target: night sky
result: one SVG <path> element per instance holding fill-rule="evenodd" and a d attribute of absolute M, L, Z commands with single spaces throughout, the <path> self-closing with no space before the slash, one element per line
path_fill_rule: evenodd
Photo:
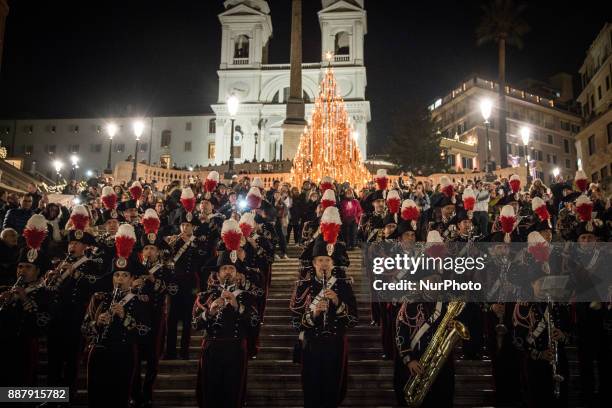
<path fill-rule="evenodd" d="M 128 114 L 149 115 L 199 114 L 210 111 L 210 104 L 215 102 L 218 89 L 216 70 L 219 65 L 221 32 L 217 14 L 223 11 L 222 0 L 199 0 L 149 1 L 135 0 L 69 1 L 9 0 L 11 10 L 8 18 L 2 69 L 0 76 L 0 118 L 97 117 Z M 392 118 L 397 110 L 428 104 L 446 93 L 468 75 L 477 72 L 486 77 L 496 77 L 497 52 L 493 45 L 477 47 L 474 33 L 480 17 L 482 1 L 423 2 L 380 0 L 365 0 L 368 22 L 365 50 L 368 83 L 367 96 L 371 102 L 372 118 L 369 129 L 369 150 L 381 145 L 390 132 Z M 576 75 L 588 48 L 606 21 L 605 3 L 596 1 L 564 2 L 550 0 L 530 2 L 525 16 L 532 29 L 525 39 L 525 48 L 521 51 L 510 49 L 508 55 L 508 81 L 515 82 L 527 77 L 543 79 L 562 70 Z M 270 63 L 285 63 L 289 61 L 290 22 L 290 0 L 269 0 L 274 32 L 270 48 Z M 304 0 L 304 62 L 320 60 L 320 31 L 316 13 L 322 5 L 319 0 Z"/>

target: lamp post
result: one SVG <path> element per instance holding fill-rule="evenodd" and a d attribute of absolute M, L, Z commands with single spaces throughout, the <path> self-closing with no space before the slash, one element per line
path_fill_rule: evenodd
<path fill-rule="evenodd" d="M 524 156 L 525 164 L 527 172 L 527 180 L 529 184 L 530 178 L 529 164 L 528 145 L 530 140 L 530 136 L 531 130 L 526 126 L 524 126 L 520 129 L 521 137 L 524 147 Z"/>
<path fill-rule="evenodd" d="M 257 160 L 257 150 L 258 138 L 258 134 L 256 131 L 254 134 L 254 151 L 253 162 L 256 162 Z"/>
<path fill-rule="evenodd" d="M 493 104 L 490 99 L 483 99 L 480 104 L 481 113 L 484 120 L 486 137 L 486 155 L 485 170 L 487 174 L 491 174 L 490 163 L 490 149 L 489 128 L 490 122 L 488 120 L 491 114 Z"/>
<path fill-rule="evenodd" d="M 109 146 L 108 153 L 107 166 L 105 172 L 105 173 L 110 174 L 112 174 L 112 164 L 111 160 L 112 148 L 112 142 L 114 137 L 117 132 L 117 128 L 116 124 L 112 123 L 111 123 L 107 125 L 106 130 L 109 137 Z"/>
<path fill-rule="evenodd" d="M 135 151 L 134 156 L 134 160 L 131 178 L 132 182 L 137 180 L 137 163 L 139 143 L 140 138 L 144 130 L 144 122 L 141 120 L 136 120 L 133 124 L 133 131 L 136 138 Z"/>
<path fill-rule="evenodd" d="M 235 95 L 231 95 L 227 101 L 227 106 L 228 112 L 230 116 L 231 122 L 230 143 L 230 147 L 229 166 L 227 176 L 226 178 L 231 178 L 234 174 L 234 135 L 235 117 L 238 111 L 239 105 L 239 100 Z"/>
<path fill-rule="evenodd" d="M 53 163 L 52 163 L 56 172 L 56 184 L 59 184 L 61 173 L 60 173 L 63 166 L 63 163 L 59 160 L 54 160 Z"/>
<path fill-rule="evenodd" d="M 79 158 L 74 154 L 70 156 L 70 160 L 72 165 L 71 176 L 72 179 L 77 180 L 77 173 Z"/>

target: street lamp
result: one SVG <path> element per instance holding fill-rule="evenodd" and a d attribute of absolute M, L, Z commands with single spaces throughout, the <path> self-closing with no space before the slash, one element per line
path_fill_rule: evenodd
<path fill-rule="evenodd" d="M 230 116 L 231 121 L 230 144 L 230 151 L 229 164 L 228 175 L 229 177 L 233 176 L 234 172 L 234 135 L 235 117 L 238 111 L 239 105 L 239 99 L 235 95 L 231 95 L 227 101 L 227 106 L 228 112 Z"/>
<path fill-rule="evenodd" d="M 531 130 L 527 126 L 523 126 L 520 130 L 521 137 L 524 147 L 524 154 L 525 164 L 527 172 L 527 178 L 529 182 L 530 177 L 529 164 L 528 145 L 530 140 L 530 136 Z"/>
<path fill-rule="evenodd" d="M 560 172 L 560 169 L 557 167 L 553 169 L 552 173 L 555 179 L 559 176 Z"/>
<path fill-rule="evenodd" d="M 63 166 L 63 163 L 59 160 L 54 160 L 53 163 L 52 163 L 55 169 L 56 173 L 56 184 L 59 184 L 59 182 L 61 175 L 60 173 Z"/>
<path fill-rule="evenodd" d="M 135 150 L 133 167 L 132 171 L 131 180 L 132 182 L 137 180 L 137 163 L 139 143 L 140 138 L 143 133 L 144 129 L 144 122 L 141 120 L 136 120 L 133 124 L 133 131 L 136 138 Z"/>
<path fill-rule="evenodd" d="M 111 160 L 112 148 L 112 143 L 113 139 L 116 134 L 118 129 L 117 125 L 113 123 L 110 123 L 106 126 L 106 130 L 109 137 L 109 145 L 108 154 L 107 167 L 105 172 L 108 174 L 112 174 L 112 164 Z"/>
<path fill-rule="evenodd" d="M 74 154 L 70 156 L 70 160 L 72 165 L 72 179 L 77 180 L 77 173 L 79 158 Z"/>
<path fill-rule="evenodd" d="M 257 160 L 257 150 L 258 138 L 258 134 L 256 131 L 254 134 L 254 153 L 253 162 L 256 162 Z"/>
<path fill-rule="evenodd" d="M 489 127 L 490 123 L 488 119 L 489 119 L 492 111 L 493 104 L 490 99 L 483 99 L 480 104 L 480 108 L 482 116 L 484 120 L 486 136 L 486 160 L 485 169 L 487 174 L 491 173 L 490 164 L 490 150 L 489 131 Z"/>

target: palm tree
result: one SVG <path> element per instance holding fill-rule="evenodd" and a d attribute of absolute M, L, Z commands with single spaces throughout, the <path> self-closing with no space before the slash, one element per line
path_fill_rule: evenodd
<path fill-rule="evenodd" d="M 476 30 L 478 46 L 494 41 L 498 46 L 498 67 L 499 99 L 498 111 L 500 154 L 500 164 L 502 168 L 508 166 L 507 153 L 506 120 L 507 109 L 505 96 L 506 80 L 506 44 L 522 49 L 523 45 L 522 37 L 531 29 L 522 16 L 526 6 L 518 5 L 512 0 L 493 0 L 490 4 L 482 6 L 483 14 L 480 24 Z"/>

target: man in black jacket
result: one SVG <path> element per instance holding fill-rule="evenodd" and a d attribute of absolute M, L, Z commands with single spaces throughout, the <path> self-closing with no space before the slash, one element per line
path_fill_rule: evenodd
<path fill-rule="evenodd" d="M 3 224 L 3 228 L 13 228 L 20 234 L 22 233 L 25 226 L 29 218 L 34 214 L 33 208 L 33 197 L 29 194 L 25 194 L 21 199 L 19 208 L 12 209 L 7 212 L 5 216 Z"/>

